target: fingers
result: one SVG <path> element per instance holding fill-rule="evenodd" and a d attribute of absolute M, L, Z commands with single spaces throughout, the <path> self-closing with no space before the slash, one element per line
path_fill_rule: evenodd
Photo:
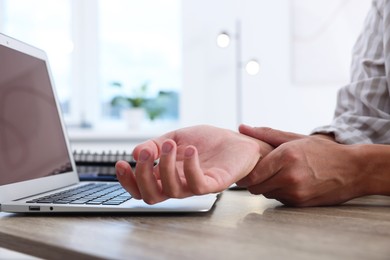
<path fill-rule="evenodd" d="M 118 179 L 124 188 L 136 199 L 142 199 L 149 204 L 154 204 L 170 198 L 182 198 L 206 193 L 206 189 L 202 189 L 204 183 L 203 176 L 203 172 L 200 167 L 197 152 L 195 147 L 191 147 L 185 150 L 185 160 L 181 164 L 184 168 L 182 176 L 184 179 L 180 178 L 178 170 L 177 152 L 177 144 L 172 140 L 167 140 L 162 143 L 160 159 L 156 169 L 154 166 L 154 157 L 148 148 L 139 151 L 138 158 L 134 174 L 128 162 L 119 161 L 116 166 Z M 189 188 L 188 183 L 191 184 Z"/>
<path fill-rule="evenodd" d="M 177 167 L 176 162 L 176 158 L 177 148 L 176 143 L 172 140 L 167 140 L 162 144 L 162 148 L 160 160 L 159 165 L 159 171 L 162 185 L 162 189 L 163 193 L 172 198 L 180 198 L 185 197 L 188 193 L 185 192 L 184 186 L 179 176 Z"/>
<path fill-rule="evenodd" d="M 274 150 L 266 156 L 259 160 L 253 170 L 246 176 L 240 180 L 236 184 L 240 187 L 245 187 L 252 186 L 256 184 L 262 183 L 271 178 L 275 175 L 281 170 L 283 165 L 284 165 L 281 153 L 280 154 L 278 150 Z"/>
<path fill-rule="evenodd" d="M 153 140 L 149 140 L 145 142 L 136 146 L 133 151 L 133 155 L 135 160 L 138 161 L 139 159 L 140 152 L 145 149 L 151 152 L 156 158 L 153 159 L 157 159 L 160 153 L 160 144 Z"/>
<path fill-rule="evenodd" d="M 223 175 L 228 177 L 228 173 L 216 167 L 214 168 L 203 169 L 200 164 L 199 155 L 196 147 L 191 145 L 183 147 L 179 150 L 176 142 L 170 138 L 159 143 L 153 141 L 137 146 L 136 150 L 136 155 L 137 162 L 134 174 L 127 162 L 117 162 L 117 171 L 118 179 L 128 192 L 132 194 L 134 198 L 142 199 L 149 204 L 154 204 L 170 198 L 181 198 L 221 191 L 229 186 L 224 184 L 232 180 L 224 181 Z M 154 161 L 157 156 L 152 153 L 159 149 L 159 164 L 154 168 Z"/>
<path fill-rule="evenodd" d="M 283 179 L 283 173 L 279 173 L 279 174 L 272 177 L 268 180 L 264 181 L 264 182 L 247 187 L 247 190 L 251 193 L 257 195 L 262 195 L 269 199 L 273 199 L 277 200 L 286 205 L 291 206 L 305 206 L 308 199 L 308 194 L 306 194 L 304 189 L 300 190 L 295 187 L 290 187 L 291 185 Z"/>
<path fill-rule="evenodd" d="M 160 157 L 162 144 L 167 140 L 169 139 L 173 139 L 175 135 L 174 131 L 161 136 L 154 139 L 149 140 L 143 143 L 136 146 L 133 151 L 133 155 L 135 160 L 138 161 L 140 152 L 145 149 L 146 149 L 151 152 L 154 157 L 154 161 Z"/>
<path fill-rule="evenodd" d="M 303 135 L 277 130 L 271 128 L 263 127 L 253 127 L 245 125 L 243 125 L 243 124 L 239 126 L 239 132 L 241 133 L 252 137 L 263 141 L 275 147 L 287 142 L 303 138 L 304 137 L 306 136 Z"/>
<path fill-rule="evenodd" d="M 157 179 L 154 172 L 154 161 L 153 157 L 151 153 L 148 149 L 143 149 L 145 150 L 140 151 L 134 173 L 133 171 L 128 163 L 124 161 L 118 161 L 116 164 L 116 171 L 118 179 L 122 186 L 136 199 L 143 199 L 146 203 L 150 204 L 154 204 L 162 201 L 167 199 L 168 197 L 161 192 L 161 188 Z"/>
<path fill-rule="evenodd" d="M 207 183 L 205 183 L 205 177 L 203 172 L 201 168 L 200 168 L 198 155 L 197 150 L 194 146 L 189 146 L 185 149 L 184 156 L 184 171 L 187 182 L 189 188 L 195 195 L 199 195 L 207 193 L 209 191 L 209 187 L 207 187 Z"/>
<path fill-rule="evenodd" d="M 154 204 L 162 201 L 167 199 L 168 197 L 162 193 L 162 190 L 154 173 L 154 157 L 149 149 L 144 149 L 140 151 L 138 159 L 135 170 L 135 179 L 138 185 L 139 190 L 143 200 L 149 204 Z"/>
<path fill-rule="evenodd" d="M 265 197 L 269 199 L 275 199 L 288 206 L 303 207 L 317 205 L 321 205 L 316 203 L 320 202 L 323 197 L 322 195 L 318 196 L 319 190 L 313 190 L 307 185 L 308 181 L 302 171 L 294 171 L 287 169 L 283 169 L 277 173 L 266 181 L 253 185 L 247 187 L 248 191 L 255 195 L 259 195 L 261 194 Z"/>
<path fill-rule="evenodd" d="M 130 164 L 125 161 L 118 161 L 115 166 L 116 170 L 116 174 L 119 182 L 124 188 L 127 191 L 136 199 L 141 199 L 142 197 L 137 185 L 134 174 L 132 170 Z"/>
<path fill-rule="evenodd" d="M 178 173 L 176 156 L 177 150 L 176 144 L 172 140 L 168 140 L 162 144 L 162 153 L 159 164 L 160 175 L 164 194 L 170 197 L 177 198 L 181 198 L 196 195 L 200 195 L 212 192 L 214 192 L 214 188 L 211 182 L 204 173 L 200 165 L 197 149 L 193 146 L 186 147 L 184 151 L 183 173 L 184 173 L 183 179 L 181 179 Z"/>

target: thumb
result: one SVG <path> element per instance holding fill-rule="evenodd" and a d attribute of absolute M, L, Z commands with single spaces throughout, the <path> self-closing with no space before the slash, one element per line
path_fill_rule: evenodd
<path fill-rule="evenodd" d="M 242 134 L 258 139 L 267 143 L 275 147 L 287 142 L 300 139 L 305 137 L 305 135 L 302 135 L 294 133 L 281 131 L 266 127 L 253 127 L 246 125 L 243 124 L 239 126 L 239 132 Z"/>

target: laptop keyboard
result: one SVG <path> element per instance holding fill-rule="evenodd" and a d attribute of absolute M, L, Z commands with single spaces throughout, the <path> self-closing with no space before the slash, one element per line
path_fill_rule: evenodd
<path fill-rule="evenodd" d="M 119 205 L 130 199 L 131 199 L 131 195 L 125 191 L 119 183 L 91 183 L 79 187 L 56 193 L 46 196 L 41 197 L 33 200 L 27 201 L 27 203 L 42 203 L 53 204 L 51 203 L 60 204 L 75 204 L 98 205 Z"/>

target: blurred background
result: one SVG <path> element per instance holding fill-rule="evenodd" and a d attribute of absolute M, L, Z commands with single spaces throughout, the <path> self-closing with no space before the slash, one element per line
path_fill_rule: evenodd
<path fill-rule="evenodd" d="M 55 0 L 0 0 L 0 32 L 44 49 L 48 54 L 57 91 L 71 139 L 75 141 L 107 139 L 130 139 L 136 142 L 179 127 L 198 124 L 209 124 L 236 130 L 239 123 L 272 127 L 307 134 L 315 127 L 327 124 L 331 121 L 336 102 L 337 89 L 348 83 L 352 47 L 362 28 L 363 22 L 371 4 L 371 0 L 212 0 Z"/>

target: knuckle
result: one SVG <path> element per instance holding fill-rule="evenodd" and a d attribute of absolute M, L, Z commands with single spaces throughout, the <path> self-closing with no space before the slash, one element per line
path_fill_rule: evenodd
<path fill-rule="evenodd" d="M 307 193 L 305 191 L 301 190 L 295 190 L 295 191 L 291 193 L 289 197 L 290 197 L 290 203 L 295 206 L 299 206 L 304 204 L 304 203 L 307 199 Z"/>
<path fill-rule="evenodd" d="M 142 199 L 144 200 L 144 202 L 150 205 L 153 205 L 159 202 L 159 201 L 153 198 L 147 197 Z"/>
<path fill-rule="evenodd" d="M 291 144 L 286 143 L 281 145 L 282 153 L 282 160 L 287 163 L 294 163 L 299 161 L 299 154 L 297 151 Z"/>
<path fill-rule="evenodd" d="M 247 189 L 250 193 L 254 195 L 258 195 L 262 194 L 256 187 L 250 186 L 251 187 L 247 187 Z M 265 196 L 264 193 L 263 195 Z"/>
<path fill-rule="evenodd" d="M 196 186 L 191 186 L 190 188 L 191 192 L 195 195 L 202 195 L 206 193 L 205 189 L 202 187 L 195 185 Z"/>
<path fill-rule="evenodd" d="M 295 173 L 291 173 L 285 176 L 287 183 L 292 187 L 297 187 L 301 186 L 301 185 L 304 181 L 304 179 L 301 174 Z"/>
<path fill-rule="evenodd" d="M 167 188 L 165 189 L 163 189 L 163 193 L 167 195 L 168 197 L 173 198 L 179 198 L 181 197 L 181 193 L 180 190 L 176 189 L 169 188 L 169 189 Z"/>
<path fill-rule="evenodd" d="M 258 177 L 257 179 L 257 175 L 256 172 L 252 171 L 252 172 L 248 174 L 245 178 L 249 186 L 250 185 L 256 184 Z"/>
<path fill-rule="evenodd" d="M 272 195 L 268 193 L 264 193 L 263 196 L 268 199 L 274 199 L 274 195 L 273 197 Z"/>

